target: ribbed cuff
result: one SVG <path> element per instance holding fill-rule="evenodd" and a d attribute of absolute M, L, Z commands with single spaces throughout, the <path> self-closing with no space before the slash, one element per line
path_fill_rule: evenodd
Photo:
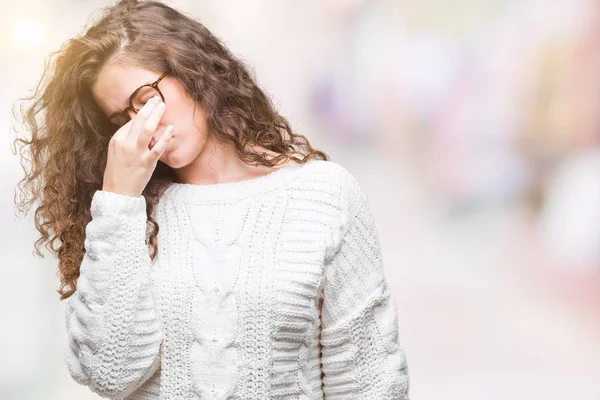
<path fill-rule="evenodd" d="M 91 213 L 93 218 L 99 216 L 107 214 L 119 214 L 131 216 L 137 216 L 146 215 L 146 202 L 144 196 L 141 195 L 136 197 L 127 195 L 119 194 L 113 192 L 101 190 L 97 190 L 94 194 L 91 204 Z"/>

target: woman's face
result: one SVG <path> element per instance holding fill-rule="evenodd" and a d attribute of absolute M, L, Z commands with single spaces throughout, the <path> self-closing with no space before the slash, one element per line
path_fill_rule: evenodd
<path fill-rule="evenodd" d="M 158 87 L 163 95 L 166 107 L 160 122 L 150 143 L 150 148 L 159 139 L 168 125 L 174 125 L 173 137 L 168 147 L 159 159 L 172 168 L 177 169 L 188 165 L 198 156 L 207 140 L 208 131 L 205 110 L 198 104 L 194 113 L 194 100 L 188 96 L 183 85 L 176 79 L 167 74 L 159 83 Z M 91 90 L 94 100 L 101 110 L 107 117 L 128 107 L 131 94 L 139 87 L 145 84 L 154 82 L 161 75 L 161 71 L 154 71 L 131 66 L 115 64 L 108 64 L 102 68 Z M 130 118 L 134 118 L 135 113 L 129 109 L 128 113 Z"/>

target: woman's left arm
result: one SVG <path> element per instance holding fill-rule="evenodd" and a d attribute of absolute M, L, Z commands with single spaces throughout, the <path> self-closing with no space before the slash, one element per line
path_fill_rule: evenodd
<path fill-rule="evenodd" d="M 321 342 L 322 349 L 321 364 L 323 375 L 323 390 L 326 399 L 382 399 L 409 400 L 409 379 L 406 355 L 399 341 L 397 310 L 395 299 L 390 291 L 385 277 L 379 240 L 372 213 L 365 194 L 356 180 L 349 172 L 343 170 L 341 194 L 341 209 L 337 225 L 333 229 L 325 267 L 321 317 L 322 321 Z"/>

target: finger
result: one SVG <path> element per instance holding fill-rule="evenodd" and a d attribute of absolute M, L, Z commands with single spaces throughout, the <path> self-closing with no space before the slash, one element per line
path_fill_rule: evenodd
<path fill-rule="evenodd" d="M 129 120 L 114 133 L 111 137 L 111 139 L 114 138 L 118 138 L 122 139 L 126 138 L 128 134 L 131 129 L 132 120 Z"/>
<path fill-rule="evenodd" d="M 161 100 L 158 105 L 152 111 L 151 115 L 146 121 L 143 127 L 142 132 L 138 137 L 138 145 L 142 148 L 148 148 L 150 142 L 155 134 L 165 109 L 165 104 Z"/>
<path fill-rule="evenodd" d="M 150 156 L 153 162 L 157 162 L 160 158 L 168 146 L 173 136 L 174 127 L 170 124 L 165 130 L 161 136 L 161 137 L 152 148 L 150 151 Z"/>
<path fill-rule="evenodd" d="M 139 136 L 143 133 L 143 127 L 146 122 L 151 115 L 154 108 L 158 105 L 160 98 L 158 95 L 153 97 L 145 103 L 132 120 L 132 124 L 130 129 L 127 135 L 127 140 L 137 141 Z"/>

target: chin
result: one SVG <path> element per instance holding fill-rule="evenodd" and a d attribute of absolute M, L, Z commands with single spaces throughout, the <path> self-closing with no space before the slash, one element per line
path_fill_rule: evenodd
<path fill-rule="evenodd" d="M 173 149 L 167 149 L 160 159 L 164 163 L 173 169 L 179 169 L 185 167 L 193 162 L 196 157 L 191 153 L 182 152 L 180 148 Z"/>

